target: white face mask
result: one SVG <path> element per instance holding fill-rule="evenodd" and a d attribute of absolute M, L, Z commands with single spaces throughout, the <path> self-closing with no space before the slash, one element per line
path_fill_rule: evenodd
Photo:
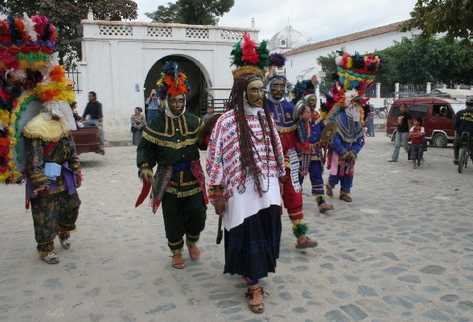
<path fill-rule="evenodd" d="M 59 118 L 68 130 L 72 130 L 73 131 L 77 129 L 76 123 L 73 115 L 72 110 L 67 102 L 61 101 L 52 101 L 54 102 L 49 102 L 45 104 L 46 108 L 50 112 L 52 116 L 55 116 Z"/>

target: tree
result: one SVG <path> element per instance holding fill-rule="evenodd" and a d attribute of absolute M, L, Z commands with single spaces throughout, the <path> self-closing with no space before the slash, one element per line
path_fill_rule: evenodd
<path fill-rule="evenodd" d="M 473 0 L 418 0 L 411 14 L 412 19 L 407 23 L 407 28 L 418 28 L 422 31 L 424 36 L 433 36 L 440 33 L 447 33 L 448 38 L 460 38 L 468 40 L 473 40 Z"/>
<path fill-rule="evenodd" d="M 411 39 L 406 38 L 383 50 L 376 52 L 382 59 L 382 67 L 377 77 L 376 82 L 382 83 L 382 89 L 392 91 L 396 82 L 403 84 L 423 85 L 427 82 L 438 83 L 442 83 L 450 85 L 459 84 L 473 84 L 473 44 L 466 43 L 446 37 L 440 38 L 415 37 Z M 321 89 L 326 90 L 333 82 L 333 78 L 331 77 L 336 69 L 335 60 L 335 52 L 326 56 L 319 57 L 318 61 L 326 75 L 326 79 L 322 82 Z"/>
<path fill-rule="evenodd" d="M 154 21 L 167 23 L 171 22 L 187 24 L 202 25 L 217 25 L 219 18 L 229 11 L 234 6 L 234 0 L 178 0 L 174 3 L 169 1 L 166 5 L 160 5 L 155 12 L 145 14 Z"/>
<path fill-rule="evenodd" d="M 334 51 L 333 53 L 331 53 L 326 56 L 320 56 L 317 60 L 320 65 L 325 76 L 322 80 L 320 84 L 320 91 L 324 93 L 328 93 L 335 79 L 336 69 L 335 59 L 337 55 Z"/>
<path fill-rule="evenodd" d="M 53 24 L 55 24 L 58 30 L 58 50 L 60 62 L 66 65 L 66 67 L 72 67 L 81 57 L 81 46 L 82 30 L 80 22 L 87 17 L 89 7 L 93 10 L 95 19 L 108 19 L 112 20 L 133 19 L 137 17 L 137 6 L 135 2 L 131 0 L 40 0 L 33 1 L 14 0 L 0 0 L 0 11 L 16 15 L 22 15 L 24 11 L 29 15 L 41 14 L 47 16 Z"/>

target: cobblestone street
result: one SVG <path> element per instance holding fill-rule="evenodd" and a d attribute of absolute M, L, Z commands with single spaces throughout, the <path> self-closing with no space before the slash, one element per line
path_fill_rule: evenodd
<path fill-rule="evenodd" d="M 135 149 L 131 147 L 108 148 L 106 156 L 88 155 L 81 156 L 86 179 L 80 191 L 82 202 L 77 231 L 73 234 L 71 251 L 59 250 L 60 265 L 49 266 L 41 262 L 36 254 L 31 214 L 24 209 L 24 186 L 0 186 L 1 221 L 0 232 L 0 321 L 17 322 L 151 322 L 290 321 L 315 322 L 384 321 L 389 322 L 454 321 L 465 322 L 473 320 L 473 168 L 468 169 L 460 176 L 452 164 L 452 149 L 429 149 L 423 168 L 414 170 L 403 152 L 399 163 L 388 163 L 393 148 L 381 132 L 374 138 L 369 138 L 358 162 L 352 205 L 333 199 L 335 211 L 329 215 L 320 215 L 309 192 L 309 180 L 305 180 L 305 212 L 311 236 L 319 241 L 319 248 L 306 251 L 295 250 L 289 217 L 284 213 L 281 252 L 277 273 L 264 280 L 266 311 L 263 315 L 254 315 L 247 310 L 244 285 L 238 277 L 223 275 L 223 245 L 216 245 L 217 217 L 209 206 L 207 225 L 200 244 L 203 252 L 200 262 L 192 263 L 188 260 L 186 269 L 179 271 L 171 268 L 161 215 L 153 216 L 147 205 L 134 210 L 134 201 L 141 187 L 135 165 Z"/>

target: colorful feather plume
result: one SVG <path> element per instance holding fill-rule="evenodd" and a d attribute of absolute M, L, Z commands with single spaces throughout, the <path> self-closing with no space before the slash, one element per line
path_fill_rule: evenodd
<path fill-rule="evenodd" d="M 183 72 L 179 72 L 178 63 L 171 61 L 166 62 L 162 69 L 161 76 L 157 83 L 158 87 L 158 95 L 162 100 L 168 96 L 175 96 L 189 93 L 190 89 L 189 83 L 187 77 Z"/>
<path fill-rule="evenodd" d="M 55 26 L 49 22 L 45 16 L 38 16 L 28 17 L 25 13 L 22 17 L 0 16 L 0 183 L 16 183 L 22 180 L 22 142 L 21 135 L 23 127 L 43 108 L 42 104 L 58 101 L 70 102 L 76 100 L 71 83 L 67 80 L 63 66 L 55 66 L 54 51 L 56 47 L 57 34 Z"/>

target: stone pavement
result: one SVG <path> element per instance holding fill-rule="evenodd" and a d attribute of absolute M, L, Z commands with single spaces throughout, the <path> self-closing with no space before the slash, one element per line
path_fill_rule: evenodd
<path fill-rule="evenodd" d="M 185 271 L 171 270 L 161 215 L 153 216 L 148 207 L 132 208 L 140 187 L 134 164 L 134 147 L 108 148 L 106 156 L 86 155 L 82 156 L 86 179 L 80 192 L 83 203 L 76 232 L 73 236 L 73 248 L 68 252 L 60 250 L 61 264 L 50 267 L 37 259 L 34 242 L 31 215 L 22 208 L 24 195 L 22 186 L 0 186 L 1 221 L 0 232 L 0 321 L 73 322 L 253 321 L 334 321 L 338 322 L 359 321 L 414 321 L 473 321 L 473 168 L 459 176 L 451 162 L 451 150 L 431 149 L 427 152 L 424 168 L 415 171 L 406 160 L 396 164 L 386 163 L 393 148 L 378 132 L 378 137 L 369 139 L 359 161 L 352 205 L 333 200 L 337 211 L 328 216 L 317 214 L 313 197 L 306 196 L 305 210 L 311 233 L 321 244 L 316 250 L 296 251 L 288 217 L 284 215 L 281 254 L 277 273 L 264 281 L 267 293 L 265 314 L 258 316 L 248 312 L 243 294 L 245 290 L 239 278 L 223 275 L 223 247 L 215 245 L 217 218 L 210 209 L 206 228 L 201 243 L 203 254 L 201 262 L 189 264 Z"/>

